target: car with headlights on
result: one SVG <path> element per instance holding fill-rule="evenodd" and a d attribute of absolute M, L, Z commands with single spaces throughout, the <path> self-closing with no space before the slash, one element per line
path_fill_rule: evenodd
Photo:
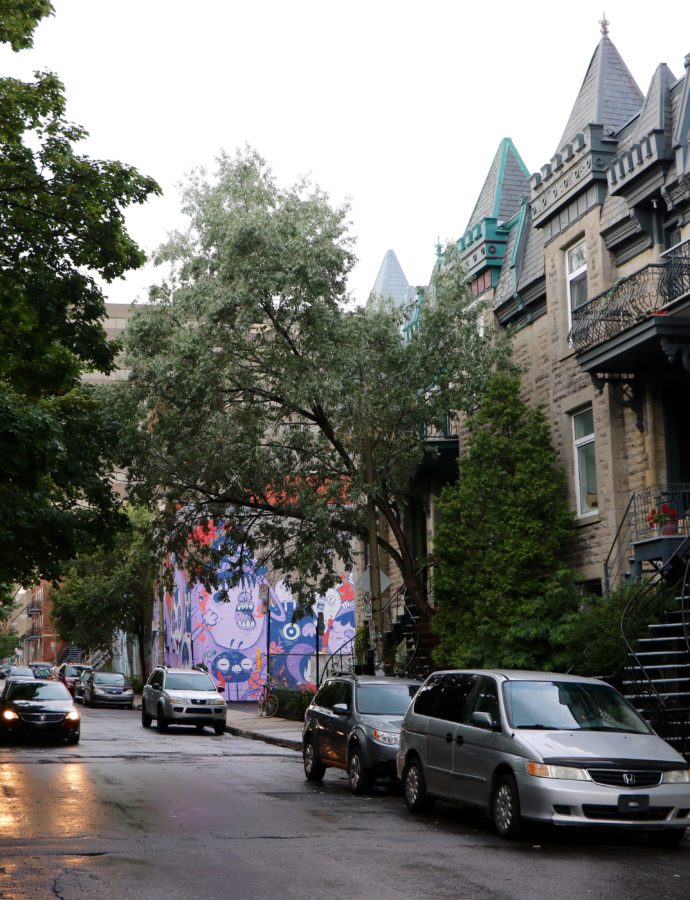
<path fill-rule="evenodd" d="M 376 778 L 396 779 L 395 764 L 402 718 L 422 682 L 415 680 L 396 677 L 362 676 L 344 674 L 327 679 L 319 689 L 306 711 L 303 732 L 303 760 L 305 776 L 310 781 L 321 781 L 328 766 L 346 770 L 351 790 L 357 795 L 368 792 Z"/>
<path fill-rule="evenodd" d="M 83 689 L 83 704 L 88 707 L 103 706 L 115 706 L 132 710 L 134 695 L 132 687 L 123 673 L 115 672 L 91 671 L 86 679 Z M 75 700 L 77 688 L 81 685 L 79 681 L 75 686 Z"/>
<path fill-rule="evenodd" d="M 593 828 L 604 826 L 645 832 L 654 843 L 671 844 L 681 840 L 690 821 L 690 768 L 687 761 L 659 736 L 614 688 L 600 680 L 556 673 L 480 669 L 435 672 L 424 682 L 402 722 L 397 768 L 407 805 L 412 812 L 425 809 L 437 798 L 478 807 L 491 815 L 496 832 L 505 839 L 519 836 L 524 822 Z"/>
<path fill-rule="evenodd" d="M 0 735 L 6 738 L 21 738 L 62 739 L 72 744 L 78 743 L 80 738 L 80 715 L 73 702 L 68 690 L 63 684 L 50 680 L 29 679 L 23 678 L 17 679 L 7 678 L 0 696 Z"/>
<path fill-rule="evenodd" d="M 172 668 L 164 666 L 159 666 L 154 669 L 143 689 L 141 717 L 143 727 L 149 728 L 155 718 L 158 731 L 166 733 L 169 725 L 193 725 L 201 732 L 205 726 L 212 727 L 217 735 L 224 734 L 226 721 L 226 703 L 208 672 L 200 668 Z"/>

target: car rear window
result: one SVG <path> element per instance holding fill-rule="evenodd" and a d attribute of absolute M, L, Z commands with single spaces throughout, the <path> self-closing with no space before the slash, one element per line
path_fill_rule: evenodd
<path fill-rule="evenodd" d="M 173 690 L 179 690 L 216 691 L 215 685 L 208 675 L 201 673 L 193 673 L 174 673 L 168 674 L 165 685 L 166 689 Z"/>
<path fill-rule="evenodd" d="M 12 685 L 9 695 L 9 699 L 14 700 L 70 700 L 71 698 L 69 693 L 63 684 L 59 682 L 44 683 L 20 682 Z"/>
<path fill-rule="evenodd" d="M 121 685 L 125 683 L 124 675 L 120 673 L 98 673 L 94 675 L 94 682 L 104 684 Z"/>

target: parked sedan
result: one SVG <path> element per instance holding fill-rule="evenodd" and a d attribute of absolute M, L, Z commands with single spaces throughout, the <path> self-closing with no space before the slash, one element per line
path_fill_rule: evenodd
<path fill-rule="evenodd" d="M 8 678 L 25 678 L 34 679 L 34 671 L 28 666 L 12 666 L 7 675 Z"/>
<path fill-rule="evenodd" d="M 98 705 L 115 706 L 132 709 L 133 705 L 133 689 L 122 673 L 116 673 L 92 671 L 87 679 L 84 687 L 83 698 L 84 705 L 91 707 Z"/>
<path fill-rule="evenodd" d="M 7 678 L 0 699 L 0 734 L 6 738 L 29 737 L 48 739 L 65 739 L 68 743 L 77 744 L 80 737 L 80 716 L 66 687 L 58 682 L 34 679 L 15 679 Z"/>

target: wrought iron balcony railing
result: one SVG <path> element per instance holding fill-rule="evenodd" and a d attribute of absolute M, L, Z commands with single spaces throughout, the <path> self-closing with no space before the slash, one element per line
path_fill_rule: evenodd
<path fill-rule="evenodd" d="M 608 340 L 650 315 L 658 313 L 671 302 L 690 293 L 690 241 L 685 241 L 665 253 L 658 262 L 651 263 L 631 275 L 621 279 L 604 292 L 592 299 L 572 313 L 572 325 L 568 339 L 571 346 L 577 351 L 582 351 Z"/>

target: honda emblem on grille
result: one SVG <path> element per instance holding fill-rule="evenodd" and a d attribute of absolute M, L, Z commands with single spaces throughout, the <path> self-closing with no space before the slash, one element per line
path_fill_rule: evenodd
<path fill-rule="evenodd" d="M 623 783 L 629 786 L 634 785 L 636 780 L 634 774 L 626 772 L 627 773 L 623 773 Z"/>
<path fill-rule="evenodd" d="M 43 722 L 47 719 L 46 718 L 45 714 L 41 714 L 39 718 L 41 722 Z"/>

